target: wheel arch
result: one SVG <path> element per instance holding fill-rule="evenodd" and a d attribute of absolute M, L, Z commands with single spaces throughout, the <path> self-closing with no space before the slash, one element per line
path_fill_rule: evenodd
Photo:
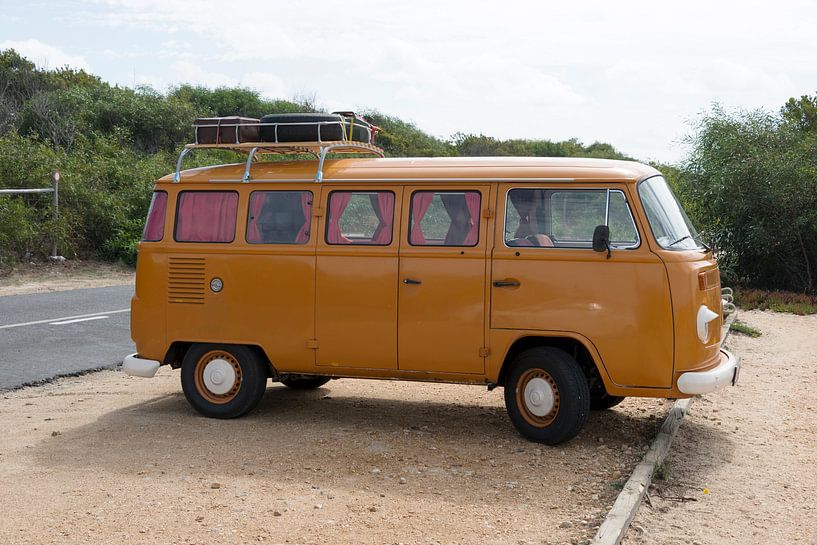
<path fill-rule="evenodd" d="M 203 342 L 197 341 L 184 341 L 178 340 L 171 343 L 163 359 L 163 364 L 168 364 L 174 369 L 180 368 L 185 356 L 190 348 L 195 344 L 203 344 Z M 259 345 L 249 344 L 223 343 L 213 343 L 216 344 L 223 344 L 227 346 L 244 346 L 250 349 L 264 366 L 268 377 L 274 378 L 278 375 L 277 371 L 265 352 Z"/>
<path fill-rule="evenodd" d="M 561 349 L 574 358 L 581 368 L 588 380 L 595 376 L 601 379 L 606 388 L 611 385 L 605 369 L 595 348 L 587 339 L 568 335 L 553 335 L 526 333 L 514 340 L 507 349 L 496 381 L 497 385 L 504 385 L 505 380 L 515 358 L 526 350 L 538 347 L 551 347 Z"/>

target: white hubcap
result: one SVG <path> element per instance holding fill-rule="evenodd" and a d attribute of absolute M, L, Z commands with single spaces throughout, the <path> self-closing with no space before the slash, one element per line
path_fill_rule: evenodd
<path fill-rule="evenodd" d="M 210 361 L 205 367 L 203 373 L 204 386 L 212 393 L 216 395 L 221 395 L 225 394 L 231 390 L 235 384 L 236 380 L 236 374 L 231 364 L 225 360 L 220 358 Z"/>
<path fill-rule="evenodd" d="M 554 406 L 554 395 L 553 390 L 549 382 L 542 378 L 537 377 L 532 379 L 525 385 L 524 396 L 526 407 L 534 416 L 544 417 L 549 414 L 552 410 Z"/>

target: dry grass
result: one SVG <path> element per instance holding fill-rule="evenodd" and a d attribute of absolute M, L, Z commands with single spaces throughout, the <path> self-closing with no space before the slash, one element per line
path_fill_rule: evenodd
<path fill-rule="evenodd" d="M 817 297 L 806 294 L 781 291 L 770 291 L 740 288 L 735 290 L 735 303 L 744 310 L 768 310 L 799 315 L 817 314 Z"/>

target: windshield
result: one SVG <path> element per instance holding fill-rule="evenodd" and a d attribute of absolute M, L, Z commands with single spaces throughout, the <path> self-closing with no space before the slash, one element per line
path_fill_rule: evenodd
<path fill-rule="evenodd" d="M 639 194 L 653 233 L 658 243 L 662 248 L 672 250 L 680 250 L 703 249 L 703 245 L 696 240 L 697 232 L 662 176 L 656 176 L 643 181 L 639 186 Z"/>

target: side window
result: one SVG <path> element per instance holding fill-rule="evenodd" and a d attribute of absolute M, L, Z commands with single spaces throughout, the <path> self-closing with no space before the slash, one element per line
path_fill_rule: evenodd
<path fill-rule="evenodd" d="M 153 194 L 142 238 L 143 242 L 157 242 L 163 240 L 165 216 L 167 200 L 167 193 L 163 191 L 155 191 Z"/>
<path fill-rule="evenodd" d="M 381 245 L 386 246 L 391 244 L 392 238 L 395 196 L 393 192 L 381 191 L 332 191 L 329 196 L 328 214 L 326 228 L 326 242 L 331 245 L 359 244 L 364 245 Z"/>
<path fill-rule="evenodd" d="M 409 244 L 416 246 L 474 246 L 478 243 L 481 205 L 481 197 L 478 191 L 417 191 L 412 194 L 409 233 Z"/>
<path fill-rule="evenodd" d="M 219 191 L 182 191 L 178 198 L 175 226 L 175 240 L 179 242 L 205 242 L 228 243 L 233 241 L 235 237 L 236 217 L 238 198 L 237 192 Z"/>
<path fill-rule="evenodd" d="M 275 244 L 306 244 L 310 238 L 310 228 L 312 213 L 312 193 L 307 191 L 253 191 L 250 196 L 249 213 L 246 236 L 249 243 Z"/>
<path fill-rule="evenodd" d="M 624 194 L 619 190 L 610 190 L 609 215 L 608 217 L 607 189 L 592 190 L 540 189 L 514 189 L 509 192 L 506 207 L 505 241 L 508 246 L 524 246 L 578 248 L 590 248 L 595 227 L 605 223 L 605 218 L 610 228 L 611 244 L 616 247 L 623 248 L 638 246 L 639 242 L 637 230 Z"/>

